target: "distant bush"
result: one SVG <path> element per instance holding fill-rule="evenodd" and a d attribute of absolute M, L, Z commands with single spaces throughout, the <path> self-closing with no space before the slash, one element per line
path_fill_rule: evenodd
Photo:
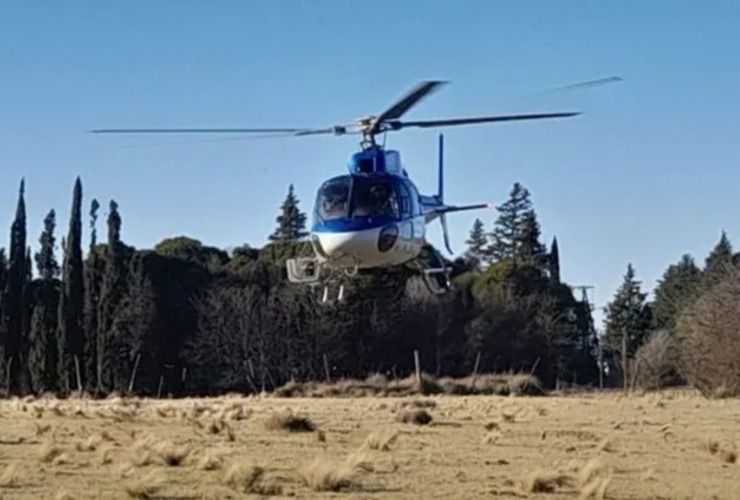
<path fill-rule="evenodd" d="M 683 311 L 678 319 L 675 331 L 677 346 L 679 371 L 686 381 L 707 397 L 740 397 L 740 299 L 740 270 L 735 267 L 727 268 L 726 277 L 709 288 Z"/>
<path fill-rule="evenodd" d="M 291 382 L 274 390 L 273 395 L 280 397 L 347 397 L 392 396 L 402 397 L 417 394 L 446 394 L 469 395 L 476 394 L 538 396 L 545 394 L 538 379 L 527 373 L 503 373 L 499 374 L 480 374 L 474 380 L 472 376 L 461 378 L 436 378 L 428 374 L 422 374 L 422 388 L 418 387 L 415 376 L 394 380 L 379 374 L 372 375 L 364 380 L 344 379 L 332 383 L 308 382 L 303 383 Z"/>
<path fill-rule="evenodd" d="M 676 343 L 669 331 L 661 330 L 652 333 L 637 351 L 633 365 L 636 371 L 634 382 L 636 387 L 647 390 L 655 390 L 678 384 L 680 380 L 677 370 L 677 358 Z"/>

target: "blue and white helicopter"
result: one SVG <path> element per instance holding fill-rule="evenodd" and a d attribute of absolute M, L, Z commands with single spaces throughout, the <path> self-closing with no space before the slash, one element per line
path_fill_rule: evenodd
<path fill-rule="evenodd" d="M 343 277 L 355 277 L 360 270 L 387 268 L 404 265 L 417 268 L 431 293 L 440 294 L 450 291 L 449 269 L 444 260 L 431 246 L 437 266 L 422 264 L 419 258 L 426 241 L 426 225 L 438 219 L 441 223 L 446 250 L 451 254 L 446 214 L 492 207 L 490 203 L 459 206 L 446 204 L 444 198 L 443 135 L 439 136 L 438 188 L 436 194 L 421 194 L 403 166 L 399 151 L 385 148 L 376 142 L 376 135 L 411 127 L 424 128 L 513 121 L 575 117 L 579 112 L 507 115 L 415 121 L 400 121 L 401 117 L 413 106 L 447 82 L 434 80 L 420 83 L 379 115 L 363 117 L 348 125 L 339 125 L 323 128 L 271 128 L 249 129 L 240 128 L 198 129 L 115 129 L 93 130 L 94 133 L 273 133 L 293 136 L 362 134 L 361 151 L 351 154 L 348 164 L 349 173 L 329 178 L 318 189 L 313 210 L 310 240 L 314 256 L 290 258 L 286 263 L 288 280 L 294 283 L 323 284 L 322 302 L 329 302 L 329 283 L 338 283 L 337 300 L 341 301 L 344 295 Z"/>

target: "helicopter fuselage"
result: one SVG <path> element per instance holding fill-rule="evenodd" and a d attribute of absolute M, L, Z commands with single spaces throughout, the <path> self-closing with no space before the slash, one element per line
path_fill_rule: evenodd
<path fill-rule="evenodd" d="M 364 269 L 397 265 L 405 263 L 417 257 L 425 242 L 426 229 L 424 215 L 405 214 L 398 217 L 380 216 L 366 216 L 344 217 L 330 221 L 316 223 L 312 228 L 311 241 L 318 261 L 329 263 L 335 267 Z"/>
<path fill-rule="evenodd" d="M 438 218 L 442 219 L 445 241 L 448 245 L 446 224 L 444 220 L 444 213 L 463 209 L 480 208 L 487 205 L 460 208 L 444 205 L 443 198 L 442 142 L 440 137 L 439 193 L 435 195 L 422 195 L 401 166 L 399 152 L 377 148 L 368 149 L 351 155 L 348 174 L 333 177 L 324 182 L 318 190 L 314 206 L 311 239 L 317 261 L 336 268 L 355 269 L 364 269 L 404 264 L 418 257 L 426 241 L 426 225 Z"/>

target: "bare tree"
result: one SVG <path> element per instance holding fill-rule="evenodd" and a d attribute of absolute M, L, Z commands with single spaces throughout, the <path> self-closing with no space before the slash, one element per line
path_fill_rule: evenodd
<path fill-rule="evenodd" d="M 633 384 L 647 390 L 655 390 L 667 386 L 675 377 L 676 360 L 674 350 L 675 342 L 668 330 L 659 330 L 650 334 L 643 345 L 636 352 L 634 364 L 634 377 Z"/>
<path fill-rule="evenodd" d="M 737 304 L 740 293 L 740 270 L 735 267 L 727 267 L 726 277 L 709 288 L 679 316 L 676 327 L 676 340 L 678 344 L 678 365 L 680 372 L 685 379 L 707 397 L 730 397 L 740 395 L 740 338 L 737 333 L 740 329 L 740 309 Z"/>
<path fill-rule="evenodd" d="M 257 387 L 257 382 L 254 378 L 254 363 L 263 358 L 259 348 L 263 347 L 261 325 L 262 313 L 265 306 L 265 298 L 261 290 L 255 285 L 238 286 L 221 284 L 210 288 L 196 304 L 198 315 L 198 328 L 194 337 L 185 346 L 186 356 L 191 363 L 205 370 L 204 377 L 214 377 L 214 386 L 221 389 L 250 388 L 254 391 Z"/>

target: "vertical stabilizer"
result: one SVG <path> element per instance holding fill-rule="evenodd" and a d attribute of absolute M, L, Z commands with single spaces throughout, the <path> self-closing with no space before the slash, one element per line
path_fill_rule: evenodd
<path fill-rule="evenodd" d="M 437 199 L 440 204 L 444 205 L 444 141 L 443 134 L 439 134 L 438 143 L 438 186 Z M 441 213 L 439 218 L 441 223 L 445 247 L 452 256 L 453 252 L 450 245 L 448 227 L 445 213 Z"/>
<path fill-rule="evenodd" d="M 438 191 L 437 196 L 440 203 L 444 203 L 444 172 L 443 161 L 444 143 L 443 134 L 439 134 L 438 143 Z"/>

